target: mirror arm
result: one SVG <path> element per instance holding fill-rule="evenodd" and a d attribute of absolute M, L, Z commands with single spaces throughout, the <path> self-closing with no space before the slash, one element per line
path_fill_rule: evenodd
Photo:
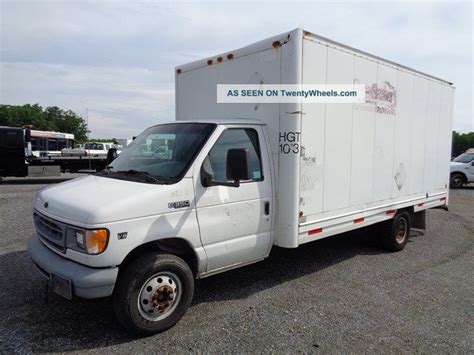
<path fill-rule="evenodd" d="M 207 182 L 207 187 L 214 186 L 218 186 L 235 187 L 239 187 L 240 185 L 240 181 L 237 180 L 233 182 L 224 182 L 212 181 L 212 180 Z"/>
<path fill-rule="evenodd" d="M 235 182 L 221 182 L 212 180 L 209 176 L 204 179 L 204 183 L 206 184 L 202 184 L 206 187 L 217 186 L 237 187 L 241 186 L 240 185 L 240 181 L 238 180 L 233 181 Z"/>

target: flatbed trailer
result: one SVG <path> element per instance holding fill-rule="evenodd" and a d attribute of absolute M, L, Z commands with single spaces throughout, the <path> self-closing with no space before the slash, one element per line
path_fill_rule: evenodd
<path fill-rule="evenodd" d="M 107 156 L 75 156 L 71 157 L 63 156 L 38 157 L 32 154 L 31 147 L 31 133 L 29 129 L 13 127 L 0 127 L 0 177 L 20 177 L 57 176 L 62 172 L 76 172 L 80 170 L 102 170 L 107 166 L 108 162 Z"/>
<path fill-rule="evenodd" d="M 96 157 L 90 156 L 75 156 L 71 157 L 63 156 L 52 156 L 50 157 L 34 158 L 29 161 L 29 166 L 32 167 L 43 166 L 41 167 L 54 166 L 59 166 L 59 170 L 62 172 L 76 172 L 80 170 L 103 170 L 107 165 L 108 161 L 106 156 L 100 156 Z"/>

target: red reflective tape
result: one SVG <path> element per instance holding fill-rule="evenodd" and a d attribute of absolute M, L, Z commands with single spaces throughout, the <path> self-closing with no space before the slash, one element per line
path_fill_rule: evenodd
<path fill-rule="evenodd" d="M 446 197 L 442 197 L 441 199 L 440 197 L 440 201 L 446 201 Z"/>
<path fill-rule="evenodd" d="M 362 217 L 360 218 L 355 219 L 354 218 L 353 223 L 359 223 L 364 222 L 365 219 Z"/>
<path fill-rule="evenodd" d="M 387 210 L 386 213 L 388 215 L 394 214 L 398 211 L 395 209 L 391 209 L 393 210 Z"/>
<path fill-rule="evenodd" d="M 420 203 L 419 202 L 418 207 L 423 207 L 424 205 L 424 203 Z"/>
<path fill-rule="evenodd" d="M 323 231 L 323 228 L 319 228 L 315 229 L 308 231 L 308 235 L 311 235 L 309 236 L 320 233 Z"/>

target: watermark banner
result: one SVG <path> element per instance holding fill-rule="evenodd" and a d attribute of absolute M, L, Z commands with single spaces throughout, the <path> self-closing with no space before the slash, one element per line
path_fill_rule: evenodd
<path fill-rule="evenodd" d="M 217 84 L 217 102 L 220 103 L 365 103 L 366 86 L 361 84 L 335 85 L 307 85 L 253 84 Z"/>

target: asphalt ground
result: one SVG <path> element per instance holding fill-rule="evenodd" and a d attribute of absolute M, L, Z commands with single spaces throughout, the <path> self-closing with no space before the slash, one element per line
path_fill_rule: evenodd
<path fill-rule="evenodd" d="M 369 232 L 354 232 L 307 244 L 293 250 L 275 248 L 270 257 L 263 262 L 197 281 L 193 304 L 178 324 L 164 333 L 141 339 L 128 336 L 115 321 L 110 299 L 68 301 L 54 295 L 46 296 L 46 281 L 35 268 L 26 251 L 26 239 L 33 231 L 31 205 L 36 192 L 48 185 L 12 182 L 0 185 L 0 352 L 140 352 L 220 352 L 224 351 L 267 352 L 381 352 L 474 353 L 474 279 L 474 186 L 451 191 L 449 212 L 439 209 L 427 211 L 427 231 L 414 231 L 406 248 L 399 253 L 386 253 L 378 248 Z"/>

